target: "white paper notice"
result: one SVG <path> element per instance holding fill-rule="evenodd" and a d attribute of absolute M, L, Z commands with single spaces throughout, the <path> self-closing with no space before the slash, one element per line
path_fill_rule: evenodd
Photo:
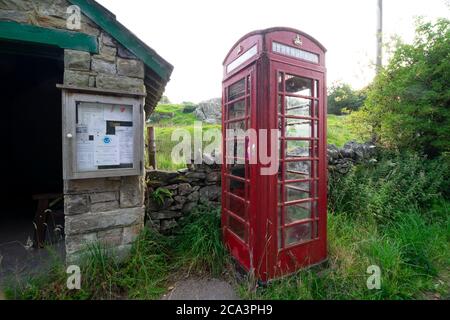
<path fill-rule="evenodd" d="M 126 122 L 132 121 L 132 107 L 130 106 L 116 105 L 106 105 L 104 108 L 104 120 L 111 121 L 128 121 Z"/>
<path fill-rule="evenodd" d="M 115 128 L 116 136 L 117 136 L 119 140 L 120 152 L 120 163 L 123 164 L 130 164 L 134 162 L 133 157 L 133 145 L 134 141 L 133 136 L 134 130 L 133 132 L 133 127 L 121 127 L 119 126 Z"/>
<path fill-rule="evenodd" d="M 104 107 L 100 107 L 96 105 L 85 103 L 86 104 L 81 104 L 78 108 L 79 123 L 88 127 L 88 133 L 92 135 L 97 134 L 102 134 L 106 133 L 106 124 L 104 120 Z"/>
<path fill-rule="evenodd" d="M 89 171 L 97 169 L 94 163 L 94 141 L 90 141 L 87 126 L 82 125 L 78 125 L 76 129 L 77 139 L 77 169 L 80 171 Z"/>
<path fill-rule="evenodd" d="M 95 136 L 95 143 L 94 162 L 96 166 L 101 166 L 118 165 L 120 164 L 119 143 L 118 138 L 113 135 L 105 135 L 101 136 Z"/>

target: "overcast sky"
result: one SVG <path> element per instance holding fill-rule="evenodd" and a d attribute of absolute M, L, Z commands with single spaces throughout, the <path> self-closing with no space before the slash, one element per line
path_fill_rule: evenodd
<path fill-rule="evenodd" d="M 319 40 L 327 49 L 328 84 L 338 81 L 346 82 L 357 88 L 363 87 L 373 78 L 376 49 L 376 0 L 208 0 L 96 0 L 116 14 L 117 19 L 155 50 L 175 67 L 174 71 L 165 93 L 172 102 L 192 101 L 197 102 L 221 95 L 222 62 L 227 52 L 240 37 L 253 30 L 277 26 L 285 26 L 302 30 Z M 385 39 L 395 34 L 409 43 L 413 38 L 415 16 L 423 16 L 432 20 L 438 17 L 450 17 L 449 0 L 384 0 L 384 27 Z"/>

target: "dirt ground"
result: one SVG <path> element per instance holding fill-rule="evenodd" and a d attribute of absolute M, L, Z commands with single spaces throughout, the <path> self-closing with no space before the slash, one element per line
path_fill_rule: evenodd
<path fill-rule="evenodd" d="M 162 300 L 238 300 L 239 298 L 233 288 L 228 282 L 217 279 L 197 279 L 192 279 L 181 280 L 175 283 L 171 291 L 162 297 Z"/>

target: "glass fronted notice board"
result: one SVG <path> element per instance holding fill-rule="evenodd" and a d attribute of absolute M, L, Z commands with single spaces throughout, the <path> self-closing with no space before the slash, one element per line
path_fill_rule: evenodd
<path fill-rule="evenodd" d="M 77 179 L 134 175 L 142 174 L 143 148 L 143 124 L 142 97 L 126 97 L 79 93 L 63 91 L 64 109 L 63 113 L 64 121 L 63 131 L 64 137 L 64 173 L 65 179 Z"/>

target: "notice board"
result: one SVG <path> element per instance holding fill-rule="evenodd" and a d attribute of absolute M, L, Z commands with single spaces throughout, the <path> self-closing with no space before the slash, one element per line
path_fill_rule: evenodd
<path fill-rule="evenodd" d="M 143 155 L 143 113 L 140 99 L 86 94 L 72 94 L 67 95 L 64 111 L 66 136 L 64 137 L 66 146 L 65 151 L 70 155 L 65 162 L 65 178 L 86 178 L 130 175 L 141 174 Z"/>

